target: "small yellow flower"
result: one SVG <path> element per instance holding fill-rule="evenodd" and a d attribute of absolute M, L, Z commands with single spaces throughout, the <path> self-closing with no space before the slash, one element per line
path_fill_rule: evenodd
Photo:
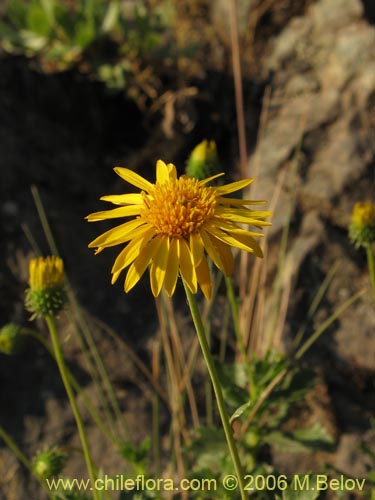
<path fill-rule="evenodd" d="M 365 202 L 359 202 L 355 204 L 352 215 L 352 222 L 359 226 L 375 226 L 375 207 L 369 199 Z"/>
<path fill-rule="evenodd" d="M 90 222 L 108 219 L 135 216 L 133 220 L 124 223 L 102 234 L 88 245 L 100 252 L 104 248 L 127 243 L 116 259 L 112 269 L 112 284 L 116 281 L 123 270 L 129 266 L 124 285 L 125 292 L 131 291 L 149 266 L 152 295 L 158 296 L 163 286 L 170 297 L 174 292 L 179 272 L 192 293 L 196 293 L 198 285 L 208 299 L 211 295 L 212 283 L 207 261 L 206 252 L 215 265 L 227 275 L 233 273 L 233 256 L 231 250 L 232 246 L 252 253 L 262 258 L 262 252 L 255 238 L 263 236 L 262 233 L 245 230 L 237 224 L 247 224 L 257 227 L 271 225 L 263 219 L 270 216 L 270 212 L 249 210 L 246 205 L 262 204 L 266 202 L 224 197 L 249 185 L 254 179 L 247 179 L 216 187 L 206 186 L 209 182 L 221 174 L 201 180 L 185 176 L 177 177 L 175 165 L 158 160 L 156 167 L 156 183 L 153 184 L 129 169 L 116 167 L 115 172 L 124 180 L 142 190 L 138 193 L 105 196 L 101 198 L 121 207 L 91 214 L 87 218 Z"/>
<path fill-rule="evenodd" d="M 29 288 L 26 295 L 26 307 L 29 311 L 34 313 L 33 317 L 43 317 L 49 315 L 56 315 L 64 306 L 66 302 L 66 296 L 64 284 L 64 264 L 61 258 L 54 256 L 50 256 L 45 258 L 43 257 L 32 259 L 29 264 Z"/>
<path fill-rule="evenodd" d="M 3 326 L 0 331 L 0 352 L 9 355 L 13 354 L 19 351 L 19 350 L 22 345 L 23 337 L 20 326 L 14 323 L 10 323 Z"/>
<path fill-rule="evenodd" d="M 349 234 L 351 239 L 357 247 L 360 246 L 365 246 L 375 242 L 375 206 L 369 199 L 365 202 L 357 202 L 353 209 L 351 223 L 349 227 Z"/>

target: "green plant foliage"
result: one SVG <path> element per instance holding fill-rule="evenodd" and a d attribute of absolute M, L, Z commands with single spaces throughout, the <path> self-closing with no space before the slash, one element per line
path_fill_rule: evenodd
<path fill-rule="evenodd" d="M 66 3 L 55 0 L 8 0 L 3 18 L 0 22 L 0 50 L 6 53 L 23 55 L 34 60 L 43 72 L 56 72 L 76 68 L 92 78 L 103 82 L 111 89 L 127 89 L 132 79 L 137 82 L 138 87 L 153 89 L 157 79 L 152 70 L 153 65 L 160 68 L 160 58 L 170 57 L 174 46 L 162 38 L 166 30 L 165 17 L 161 16 L 162 9 L 151 9 L 142 2 L 136 2 L 130 5 L 124 5 L 118 0 L 78 0 L 73 8 Z"/>

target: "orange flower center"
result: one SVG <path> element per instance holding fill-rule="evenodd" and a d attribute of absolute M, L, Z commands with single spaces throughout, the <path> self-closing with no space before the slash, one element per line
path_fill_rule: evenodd
<path fill-rule="evenodd" d="M 144 207 L 141 214 L 141 218 L 154 227 L 157 233 L 166 235 L 177 238 L 188 237 L 190 234 L 198 232 L 203 223 L 213 216 L 216 204 L 215 188 L 200 186 L 196 179 L 187 177 L 182 177 L 177 180 L 155 185 L 153 190 L 150 194 L 142 193 L 144 200 Z"/>

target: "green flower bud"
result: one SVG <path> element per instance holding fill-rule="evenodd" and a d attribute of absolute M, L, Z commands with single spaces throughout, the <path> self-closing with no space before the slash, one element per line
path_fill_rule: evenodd
<path fill-rule="evenodd" d="M 214 141 L 203 140 L 202 142 L 195 147 L 191 153 L 187 163 L 185 171 L 188 176 L 201 180 L 214 175 L 219 172 L 219 163 L 218 161 L 216 145 Z"/>
<path fill-rule="evenodd" d="M 375 206 L 369 201 L 356 203 L 353 209 L 351 223 L 349 226 L 349 236 L 356 247 L 365 246 L 369 245 L 375 242 Z"/>
<path fill-rule="evenodd" d="M 31 260 L 29 268 L 29 288 L 26 292 L 26 296 L 25 305 L 27 310 L 33 313 L 32 319 L 39 317 L 45 317 L 49 315 L 56 316 L 64 307 L 67 301 L 67 297 L 64 282 L 64 267 L 62 259 L 54 256 L 44 258 L 42 257 Z"/>
<path fill-rule="evenodd" d="M 0 352 L 9 355 L 13 354 L 19 351 L 22 345 L 23 339 L 20 326 L 13 323 L 9 323 L 2 327 L 0 331 Z"/>
<path fill-rule="evenodd" d="M 49 479 L 53 477 L 57 476 L 61 474 L 64 468 L 66 459 L 66 454 L 54 446 L 53 448 L 38 452 L 34 458 L 32 464 L 34 473 L 41 479 Z"/>

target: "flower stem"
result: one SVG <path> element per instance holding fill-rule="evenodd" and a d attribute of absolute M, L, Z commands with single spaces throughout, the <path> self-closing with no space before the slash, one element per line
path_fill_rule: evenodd
<path fill-rule="evenodd" d="M 366 248 L 367 254 L 367 260 L 370 277 L 371 282 L 372 286 L 374 300 L 375 298 L 375 265 L 374 252 L 371 244 L 368 244 Z"/>
<path fill-rule="evenodd" d="M 229 450 L 231 456 L 238 481 L 242 500 L 248 499 L 244 488 L 243 470 L 241 465 L 237 448 L 233 436 L 229 420 L 225 408 L 224 398 L 214 363 L 211 355 L 204 328 L 195 297 L 189 289 L 183 279 L 183 282 L 188 302 L 193 320 L 204 357 L 214 390 L 215 396 Z"/>
<path fill-rule="evenodd" d="M 52 344 L 56 360 L 69 400 L 76 422 L 78 431 L 80 436 L 81 442 L 86 463 L 93 490 L 93 496 L 94 500 L 98 500 L 98 496 L 95 487 L 95 483 L 96 475 L 94 466 L 89 448 L 85 430 L 72 387 L 70 381 L 68 372 L 59 341 L 55 322 L 53 316 L 46 316 L 46 321 L 50 332 Z"/>

